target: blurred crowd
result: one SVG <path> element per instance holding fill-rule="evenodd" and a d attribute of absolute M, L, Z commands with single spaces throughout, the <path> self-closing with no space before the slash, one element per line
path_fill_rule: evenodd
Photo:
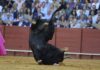
<path fill-rule="evenodd" d="M 54 23 L 55 27 L 70 28 L 100 28 L 100 0 L 0 0 L 0 23 L 1 25 L 14 26 L 25 26 L 23 27 L 29 26 L 30 28 L 31 24 L 32 23 L 33 23 L 37 17 L 40 17 L 41 19 L 45 19 L 49 20 L 51 17 L 53 12 L 60 6 L 62 1 L 64 1 L 66 4 L 66 9 L 63 9 L 56 13 L 55 17 L 57 18 L 56 22 Z"/>

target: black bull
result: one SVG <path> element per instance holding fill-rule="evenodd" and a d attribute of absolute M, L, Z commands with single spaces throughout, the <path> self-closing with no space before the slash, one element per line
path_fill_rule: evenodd
<path fill-rule="evenodd" d="M 44 64 L 53 65 L 51 64 L 62 62 L 64 59 L 64 51 L 62 51 L 58 48 L 48 43 L 48 41 L 52 39 L 54 32 L 55 28 L 54 30 L 54 26 L 53 22 L 54 24 L 53 16 L 52 17 L 50 21 L 48 21 L 44 19 L 45 20 L 41 19 L 37 19 L 36 22 L 36 24 L 32 24 L 31 29 L 29 30 L 31 30 L 29 38 L 29 45 L 32 50 L 33 54 L 34 57 L 36 61 L 40 64 Z M 54 14 L 53 15 L 56 13 L 54 11 Z M 58 9 L 59 10 L 62 8 Z"/>
<path fill-rule="evenodd" d="M 43 20 L 39 19 L 36 21 L 36 24 L 32 24 L 31 29 L 30 35 L 29 38 L 29 45 L 32 50 L 34 57 L 37 62 L 40 60 L 43 60 L 39 63 L 44 64 L 52 64 L 62 62 L 64 58 L 64 51 L 62 51 L 54 46 L 50 44 L 48 44 L 48 42 L 51 38 L 52 39 L 54 31 L 54 26 L 52 22 L 48 22 L 48 21 L 41 19 Z M 44 23 L 50 23 L 48 25 Z"/>

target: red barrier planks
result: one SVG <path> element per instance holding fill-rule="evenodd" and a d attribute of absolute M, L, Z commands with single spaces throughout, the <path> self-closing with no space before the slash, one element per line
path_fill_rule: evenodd
<path fill-rule="evenodd" d="M 5 44 L 7 49 L 15 49 L 24 50 L 29 49 L 28 41 L 29 33 L 29 28 L 25 27 L 19 27 L 15 26 L 11 27 L 12 26 L 6 26 L 5 31 L 5 36 L 6 44 Z"/>
<path fill-rule="evenodd" d="M 3 35 L 4 35 L 4 26 L 2 25 L 0 25 L 0 30 Z"/>
<path fill-rule="evenodd" d="M 66 47 L 68 47 L 70 52 L 80 52 L 81 42 L 81 29 L 72 29 L 62 28 L 58 28 L 56 34 L 56 46 L 61 48 Z"/>
<path fill-rule="evenodd" d="M 92 29 L 83 29 L 83 33 L 82 44 L 82 52 L 91 53 L 100 53 L 100 30 Z"/>

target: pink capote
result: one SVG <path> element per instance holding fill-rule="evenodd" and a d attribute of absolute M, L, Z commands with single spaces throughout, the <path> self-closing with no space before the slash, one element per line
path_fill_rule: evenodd
<path fill-rule="evenodd" d="M 4 45 L 5 41 L 0 31 L 0 56 L 6 55 L 6 50 Z"/>

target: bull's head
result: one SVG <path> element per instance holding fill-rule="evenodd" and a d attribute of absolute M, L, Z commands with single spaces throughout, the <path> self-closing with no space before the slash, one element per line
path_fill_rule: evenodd
<path fill-rule="evenodd" d="M 51 19 L 47 20 L 48 19 L 42 19 L 39 17 L 34 20 L 32 20 L 32 23 L 31 30 L 35 30 L 35 29 L 39 28 L 39 29 L 47 27 L 50 25 L 53 25 L 54 22 L 56 22 L 56 18 L 53 16 L 56 14 L 52 14 L 52 15 Z"/>

